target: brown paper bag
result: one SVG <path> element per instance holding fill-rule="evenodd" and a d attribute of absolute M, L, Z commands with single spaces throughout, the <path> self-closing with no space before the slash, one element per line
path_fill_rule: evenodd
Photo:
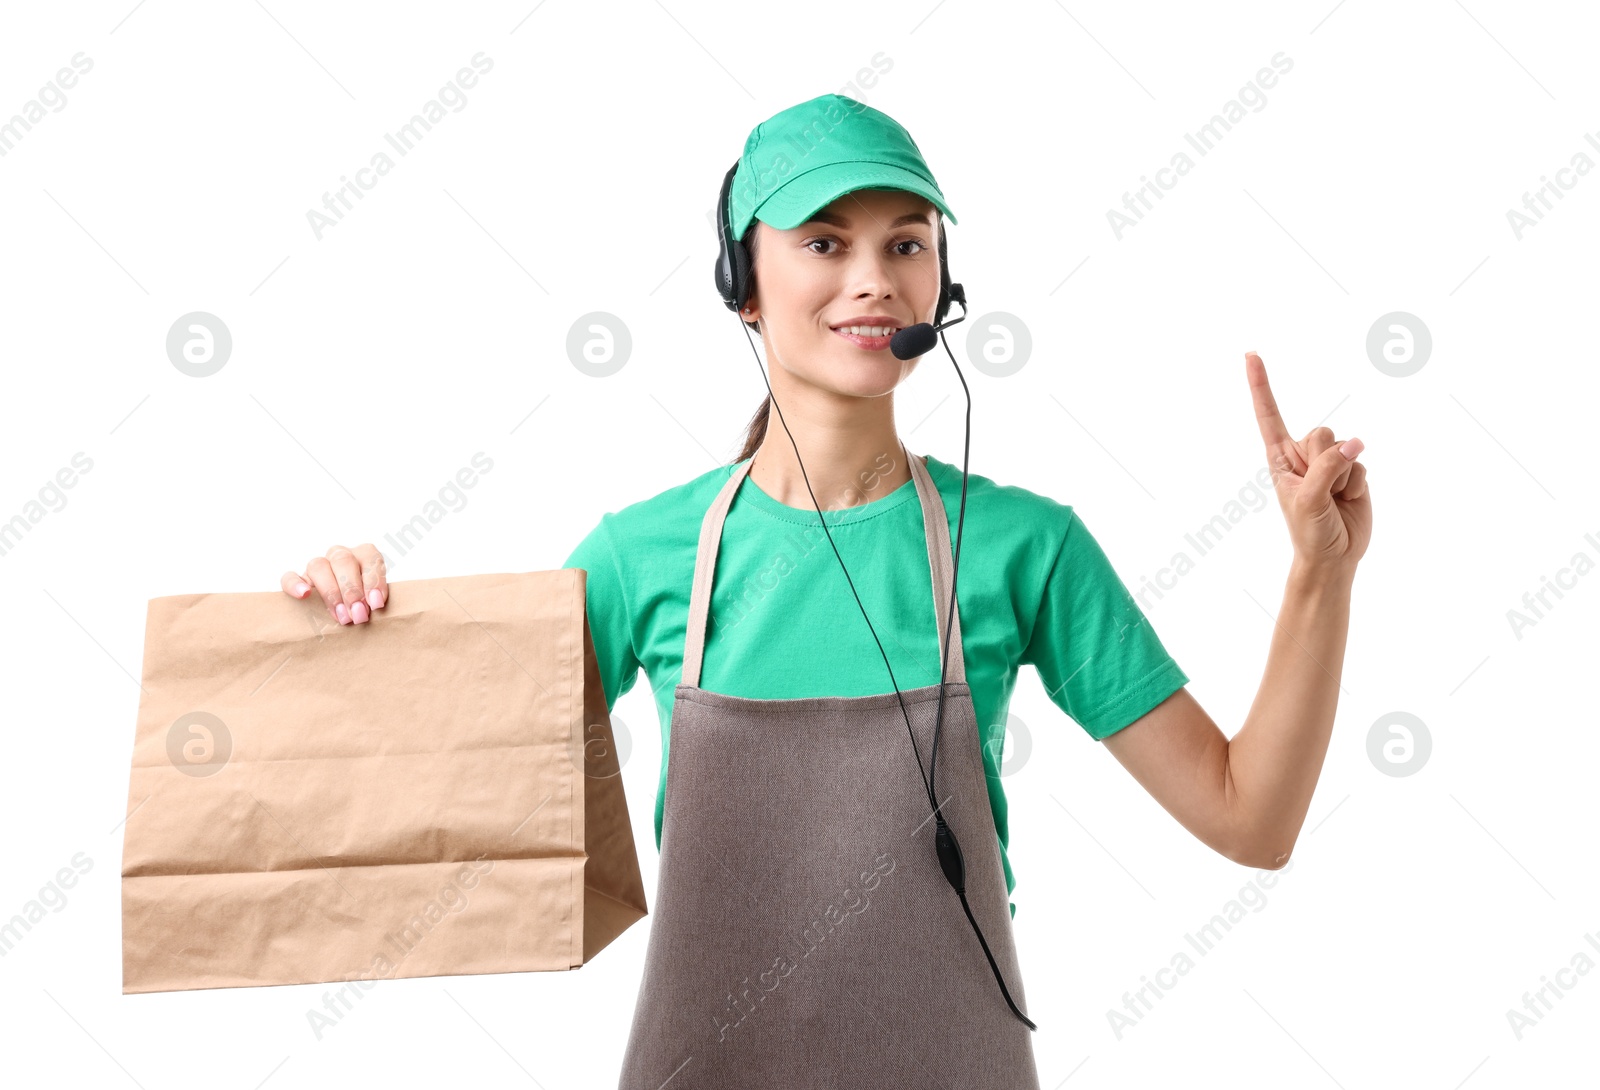
<path fill-rule="evenodd" d="M 276 592 L 181 595 L 150 599 L 122 862 L 124 993 L 400 977 L 571 969 L 580 966 L 648 912 L 621 777 L 584 606 L 587 573 L 575 569 L 392 582 L 387 605 L 369 624 L 337 626 L 315 593 L 301 601 Z"/>

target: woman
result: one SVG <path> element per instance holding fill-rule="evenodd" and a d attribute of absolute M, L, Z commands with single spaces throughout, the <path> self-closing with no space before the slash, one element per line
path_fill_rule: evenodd
<path fill-rule="evenodd" d="M 800 1085 L 1037 1087 L 1026 1004 L 1012 939 L 1006 798 L 998 775 L 1006 711 L 1019 666 L 1033 664 L 1053 701 L 1112 753 L 1194 836 L 1241 865 L 1277 869 L 1288 860 L 1321 768 L 1336 705 L 1354 570 L 1370 538 L 1370 505 L 1356 439 L 1342 445 L 1323 427 L 1294 442 L 1277 413 L 1259 356 L 1246 354 L 1246 374 L 1295 556 L 1260 692 L 1245 724 L 1230 742 L 1184 687 L 1188 682 L 1071 506 L 907 451 L 896 432 L 894 391 L 918 366 L 890 352 L 892 332 L 942 317 L 952 295 L 940 245 L 949 208 L 913 140 L 892 118 L 845 97 L 827 94 L 779 113 L 754 129 L 719 201 L 719 228 L 748 247 L 749 272 L 719 273 L 719 290 L 765 345 L 768 391 L 735 462 L 603 517 L 563 565 L 587 571 L 586 603 L 609 706 L 647 671 L 664 731 L 654 824 L 662 861 L 647 958 L 621 1083 L 622 1087 Z M 318 592 L 338 623 L 366 624 L 387 599 L 382 555 L 372 544 L 333 548 L 281 582 L 295 598 Z M 953 874 L 941 837 L 959 835 L 964 878 Z"/>

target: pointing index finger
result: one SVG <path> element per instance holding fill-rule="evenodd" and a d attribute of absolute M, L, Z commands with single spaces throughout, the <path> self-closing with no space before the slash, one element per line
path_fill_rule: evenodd
<path fill-rule="evenodd" d="M 1288 431 L 1280 415 L 1267 378 L 1264 364 L 1258 354 L 1248 351 L 1245 356 L 1247 376 L 1252 392 L 1254 406 L 1260 432 L 1265 445 L 1268 462 L 1275 474 L 1283 473 L 1304 474 L 1308 467 L 1297 445 Z"/>
<path fill-rule="evenodd" d="M 1292 444 L 1293 440 L 1280 415 L 1269 384 L 1264 364 L 1258 354 L 1248 351 L 1245 356 L 1248 381 L 1252 392 L 1254 407 L 1261 435 L 1270 455 L 1276 452 L 1276 448 L 1285 443 Z"/>

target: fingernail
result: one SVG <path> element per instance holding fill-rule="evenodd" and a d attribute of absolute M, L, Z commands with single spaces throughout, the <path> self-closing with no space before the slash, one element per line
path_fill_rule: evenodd
<path fill-rule="evenodd" d="M 1347 441 L 1341 445 L 1340 450 L 1341 454 L 1347 459 L 1354 459 L 1364 448 L 1364 444 L 1358 437 Z"/>
<path fill-rule="evenodd" d="M 341 625 L 350 624 L 351 620 L 350 613 L 344 603 L 340 602 L 335 606 L 335 615 Z"/>
<path fill-rule="evenodd" d="M 352 622 L 358 624 L 367 622 L 370 618 L 370 612 L 366 603 L 358 601 L 351 608 Z"/>
<path fill-rule="evenodd" d="M 301 582 L 297 582 L 293 588 L 293 593 L 295 597 L 303 597 L 310 589 L 307 583 Z"/>
<path fill-rule="evenodd" d="M 371 608 L 375 610 L 383 607 L 384 599 L 378 588 L 373 588 L 368 593 L 367 598 Z"/>

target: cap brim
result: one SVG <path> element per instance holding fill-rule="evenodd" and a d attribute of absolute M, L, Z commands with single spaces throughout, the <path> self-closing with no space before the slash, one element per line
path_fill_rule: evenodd
<path fill-rule="evenodd" d="M 909 170 L 882 163 L 847 162 L 824 165 L 790 179 L 754 210 L 754 217 L 778 229 L 792 229 L 808 221 L 815 213 L 845 194 L 864 188 L 886 188 L 906 190 L 931 201 L 952 224 L 959 224 L 938 189 L 925 178 Z"/>

